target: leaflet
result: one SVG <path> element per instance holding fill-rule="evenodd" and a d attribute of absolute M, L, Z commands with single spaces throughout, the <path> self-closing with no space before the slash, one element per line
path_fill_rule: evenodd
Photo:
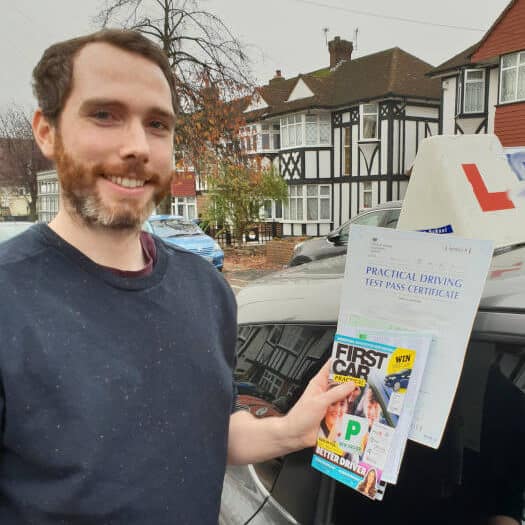
<path fill-rule="evenodd" d="M 350 381 L 356 385 L 350 396 L 330 406 L 321 424 L 316 448 L 311 465 L 317 469 L 372 499 L 382 499 L 381 484 L 396 482 L 412 419 L 431 340 L 431 335 L 391 331 L 382 331 L 383 342 L 371 341 L 366 330 L 352 327 L 342 333 L 337 333 L 334 339 L 330 380 L 333 385 Z"/>
<path fill-rule="evenodd" d="M 342 291 L 338 329 L 348 333 L 357 328 L 376 329 L 373 339 L 381 343 L 381 332 L 386 328 L 391 328 L 434 333 L 411 428 L 410 439 L 434 448 L 439 447 L 456 390 L 470 333 L 492 256 L 492 242 L 417 232 L 408 232 L 353 224 L 350 229 L 349 250 Z"/>

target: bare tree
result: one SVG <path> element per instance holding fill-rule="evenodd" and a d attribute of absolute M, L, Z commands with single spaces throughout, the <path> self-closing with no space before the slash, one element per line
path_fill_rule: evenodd
<path fill-rule="evenodd" d="M 217 16 L 199 7 L 196 0 L 105 0 L 101 10 L 94 20 L 99 26 L 117 25 L 139 31 L 158 43 L 167 55 L 173 71 L 177 93 L 178 115 L 175 137 L 176 150 L 182 152 L 190 164 L 196 164 L 198 159 L 210 148 L 220 150 L 226 144 L 234 142 L 230 138 L 235 135 L 242 122 L 239 103 L 231 102 L 253 91 L 253 82 L 250 76 L 248 58 L 241 43 Z M 166 201 L 161 207 L 163 212 L 170 211 Z"/>
<path fill-rule="evenodd" d="M 52 163 L 43 156 L 34 139 L 32 132 L 30 113 L 25 112 L 22 108 L 14 106 L 0 115 L 0 186 L 9 189 L 24 188 L 30 211 L 30 220 L 37 220 L 37 172 L 52 168 Z"/>

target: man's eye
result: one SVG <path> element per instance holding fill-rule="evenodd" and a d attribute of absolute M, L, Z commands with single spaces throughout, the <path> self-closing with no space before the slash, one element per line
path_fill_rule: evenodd
<path fill-rule="evenodd" d="M 110 112 L 103 110 L 98 110 L 93 113 L 93 117 L 99 120 L 108 120 L 112 117 L 111 116 Z"/>
<path fill-rule="evenodd" d="M 151 121 L 150 122 L 150 126 L 155 129 L 162 130 L 168 130 L 169 128 L 167 124 L 159 120 L 153 120 Z"/>

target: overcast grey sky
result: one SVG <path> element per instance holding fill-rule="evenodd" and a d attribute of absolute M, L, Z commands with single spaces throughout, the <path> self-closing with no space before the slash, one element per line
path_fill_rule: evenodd
<path fill-rule="evenodd" d="M 510 0 L 201 0 L 202 7 L 218 15 L 245 44 L 252 61 L 252 68 L 257 79 L 263 84 L 272 77 L 276 69 L 281 69 L 284 76 L 289 77 L 327 66 L 329 58 L 323 28 L 329 28 L 328 39 L 338 35 L 351 41 L 355 28 L 359 28 L 356 57 L 397 46 L 434 65 L 438 64 L 478 41 Z M 0 61 L 2 76 L 0 91 L 0 110 L 13 103 L 29 107 L 34 105 L 30 84 L 31 71 L 45 48 L 54 42 L 94 30 L 91 20 L 101 5 L 100 0 L 0 0 Z M 430 24 L 412 23 L 401 19 L 425 21 Z M 443 26 L 460 26 L 462 29 Z"/>

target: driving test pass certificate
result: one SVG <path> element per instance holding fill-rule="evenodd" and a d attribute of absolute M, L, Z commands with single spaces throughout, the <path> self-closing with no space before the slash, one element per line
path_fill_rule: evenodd
<path fill-rule="evenodd" d="M 392 328 L 431 332 L 433 337 L 411 428 L 409 439 L 434 448 L 439 447 L 458 383 L 471 330 L 492 257 L 493 246 L 491 241 L 465 239 L 453 236 L 394 230 L 353 224 L 350 229 L 349 247 L 341 300 L 338 329 L 344 333 L 345 323 L 350 333 L 356 324 L 362 324 L 364 319 L 382 319 L 377 329 Z"/>

